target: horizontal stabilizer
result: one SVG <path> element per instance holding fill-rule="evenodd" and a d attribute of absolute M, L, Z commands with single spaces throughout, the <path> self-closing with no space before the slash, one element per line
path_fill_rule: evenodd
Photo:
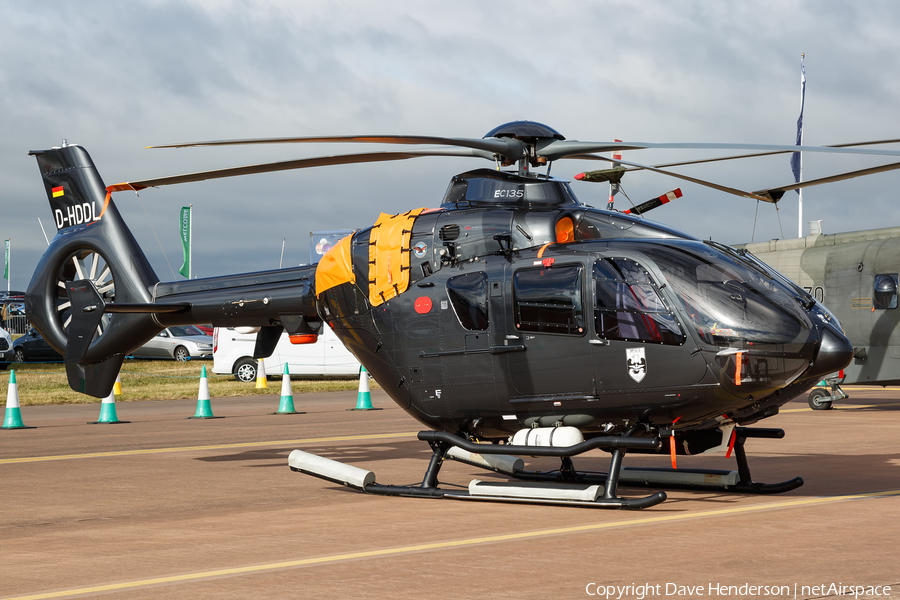
<path fill-rule="evenodd" d="M 168 314 L 181 312 L 188 309 L 192 306 L 188 303 L 174 304 L 138 304 L 110 303 L 105 305 L 104 313 L 131 314 Z"/>

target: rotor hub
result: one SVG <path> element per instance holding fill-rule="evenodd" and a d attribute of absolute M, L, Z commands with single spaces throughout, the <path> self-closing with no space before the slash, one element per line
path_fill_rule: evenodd
<path fill-rule="evenodd" d="M 548 139 L 565 140 L 566 138 L 554 129 L 546 125 L 532 121 L 514 121 L 498 126 L 486 134 L 483 139 L 492 138 L 515 138 L 527 142 L 534 142 L 540 139 Z"/>

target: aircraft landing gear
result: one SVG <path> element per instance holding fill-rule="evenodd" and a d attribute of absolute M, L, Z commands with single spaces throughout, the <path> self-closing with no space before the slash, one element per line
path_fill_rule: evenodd
<path fill-rule="evenodd" d="M 832 395 L 822 388 L 814 388 L 810 393 L 808 399 L 809 407 L 813 410 L 828 410 L 832 409 Z"/>
<path fill-rule="evenodd" d="M 626 435 L 595 437 L 571 446 L 556 447 L 480 444 L 446 432 L 424 431 L 418 434 L 419 439 L 428 442 L 432 449 L 432 456 L 421 484 L 400 486 L 376 484 L 374 473 L 298 450 L 291 452 L 289 460 L 290 469 L 355 488 L 370 494 L 397 496 L 550 504 L 598 508 L 637 509 L 651 507 L 664 501 L 667 495 L 661 491 L 642 498 L 625 498 L 618 496 L 618 485 L 726 491 L 755 494 L 783 493 L 804 485 L 801 477 L 774 484 L 760 483 L 752 480 L 744 444 L 747 438 L 782 438 L 785 432 L 780 429 L 735 427 L 732 450 L 737 463 L 737 471 L 687 469 L 623 468 L 622 463 L 626 450 L 658 451 L 662 443 L 659 438 L 631 438 Z M 439 487 L 438 475 L 445 459 L 451 459 L 507 475 L 518 481 L 471 481 L 467 491 Z M 572 457 L 597 448 L 609 451 L 611 455 L 608 473 L 580 472 L 575 470 Z M 560 470 L 546 472 L 524 471 L 524 462 L 515 456 L 555 456 L 561 459 Z"/>
<path fill-rule="evenodd" d="M 749 428 L 739 427 L 735 429 L 736 434 L 734 446 L 735 457 L 738 465 L 739 480 L 734 487 L 735 491 L 743 493 L 768 494 L 783 493 L 802 486 L 804 482 L 802 478 L 798 477 L 779 483 L 773 484 L 759 483 L 752 481 L 749 466 L 744 448 L 744 441 L 748 438 L 771 438 L 780 439 L 784 437 L 783 429 L 767 428 Z"/>
<path fill-rule="evenodd" d="M 752 494 L 768 494 L 783 493 L 802 486 L 804 482 L 800 477 L 774 484 L 759 483 L 752 480 L 744 444 L 747 438 L 761 438 L 780 439 L 784 437 L 783 429 L 736 427 L 733 450 L 738 467 L 736 471 L 691 469 L 647 468 L 631 468 L 625 467 L 618 470 L 618 476 L 613 482 L 613 488 L 620 482 L 627 486 L 656 487 L 698 490 L 714 490 Z M 560 470 L 548 472 L 532 472 L 521 470 L 511 474 L 514 477 L 527 480 L 590 483 L 610 485 L 608 475 L 604 473 L 580 472 L 575 471 L 570 459 L 564 458 Z M 611 466 L 611 472 L 616 472 Z"/>
<path fill-rule="evenodd" d="M 447 498 L 451 499 L 550 504 L 596 508 L 642 509 L 661 503 L 667 498 L 665 492 L 657 492 L 643 498 L 623 498 L 618 496 L 617 490 L 624 454 L 629 449 L 658 450 L 662 442 L 657 438 L 632 438 L 620 436 L 595 437 L 572 446 L 552 447 L 479 444 L 446 432 L 424 431 L 418 433 L 418 438 L 429 443 L 433 452 L 422 483 L 418 486 L 398 486 L 377 484 L 373 473 L 297 450 L 290 453 L 289 464 L 291 469 L 359 489 L 367 493 L 393 496 Z M 524 462 L 510 455 L 547 456 L 561 457 L 564 465 L 571 465 L 571 457 L 598 448 L 611 451 L 610 476 L 604 476 L 602 483 L 541 481 L 505 482 L 472 480 L 467 491 L 439 488 L 438 475 L 445 458 L 450 458 L 519 478 Z"/>
<path fill-rule="evenodd" d="M 844 380 L 842 373 L 838 375 L 826 378 L 810 391 L 808 399 L 809 407 L 814 410 L 831 410 L 833 401 L 846 399 L 850 397 L 841 389 L 840 385 Z"/>

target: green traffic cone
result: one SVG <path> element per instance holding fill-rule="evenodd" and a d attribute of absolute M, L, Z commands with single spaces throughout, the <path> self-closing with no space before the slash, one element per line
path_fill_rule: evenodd
<path fill-rule="evenodd" d="M 18 429 L 31 428 L 25 426 L 22 420 L 20 406 L 18 396 L 16 379 L 14 370 L 10 370 L 10 377 L 7 395 L 5 418 L 2 428 L 7 429 Z"/>
<path fill-rule="evenodd" d="M 374 408 L 371 401 L 371 396 L 368 379 L 368 374 L 364 366 L 360 366 L 360 378 L 357 404 L 355 408 L 347 410 L 359 411 L 368 410 L 382 410 L 379 408 Z"/>
<path fill-rule="evenodd" d="M 288 364 L 289 363 L 285 362 L 282 379 L 281 396 L 280 404 L 277 412 L 271 414 L 304 414 L 306 413 L 296 411 L 294 406 L 290 380 L 290 376 Z"/>
<path fill-rule="evenodd" d="M 129 423 L 126 421 L 120 421 L 117 416 L 115 400 L 114 388 L 107 397 L 102 400 L 101 405 L 101 411 L 99 419 L 94 422 L 90 422 L 87 424 L 112 424 Z"/>
<path fill-rule="evenodd" d="M 199 388 L 197 409 L 195 415 L 187 418 L 194 419 L 208 419 L 215 418 L 212 412 L 210 400 L 209 388 L 207 374 L 205 364 L 202 368 Z"/>

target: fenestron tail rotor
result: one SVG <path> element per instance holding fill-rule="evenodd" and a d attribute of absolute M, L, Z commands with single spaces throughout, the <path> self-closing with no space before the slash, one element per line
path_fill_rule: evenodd
<path fill-rule="evenodd" d="M 57 281 L 55 302 L 58 321 L 63 330 L 68 334 L 72 318 L 71 309 L 71 302 L 68 296 L 66 282 L 80 280 L 89 280 L 94 284 L 104 301 L 110 303 L 115 301 L 115 282 L 111 266 L 101 253 L 90 248 L 84 248 L 74 252 L 64 260 L 60 268 Z M 93 339 L 97 339 L 102 335 L 109 323 L 110 315 L 104 315 L 99 324 Z"/>

